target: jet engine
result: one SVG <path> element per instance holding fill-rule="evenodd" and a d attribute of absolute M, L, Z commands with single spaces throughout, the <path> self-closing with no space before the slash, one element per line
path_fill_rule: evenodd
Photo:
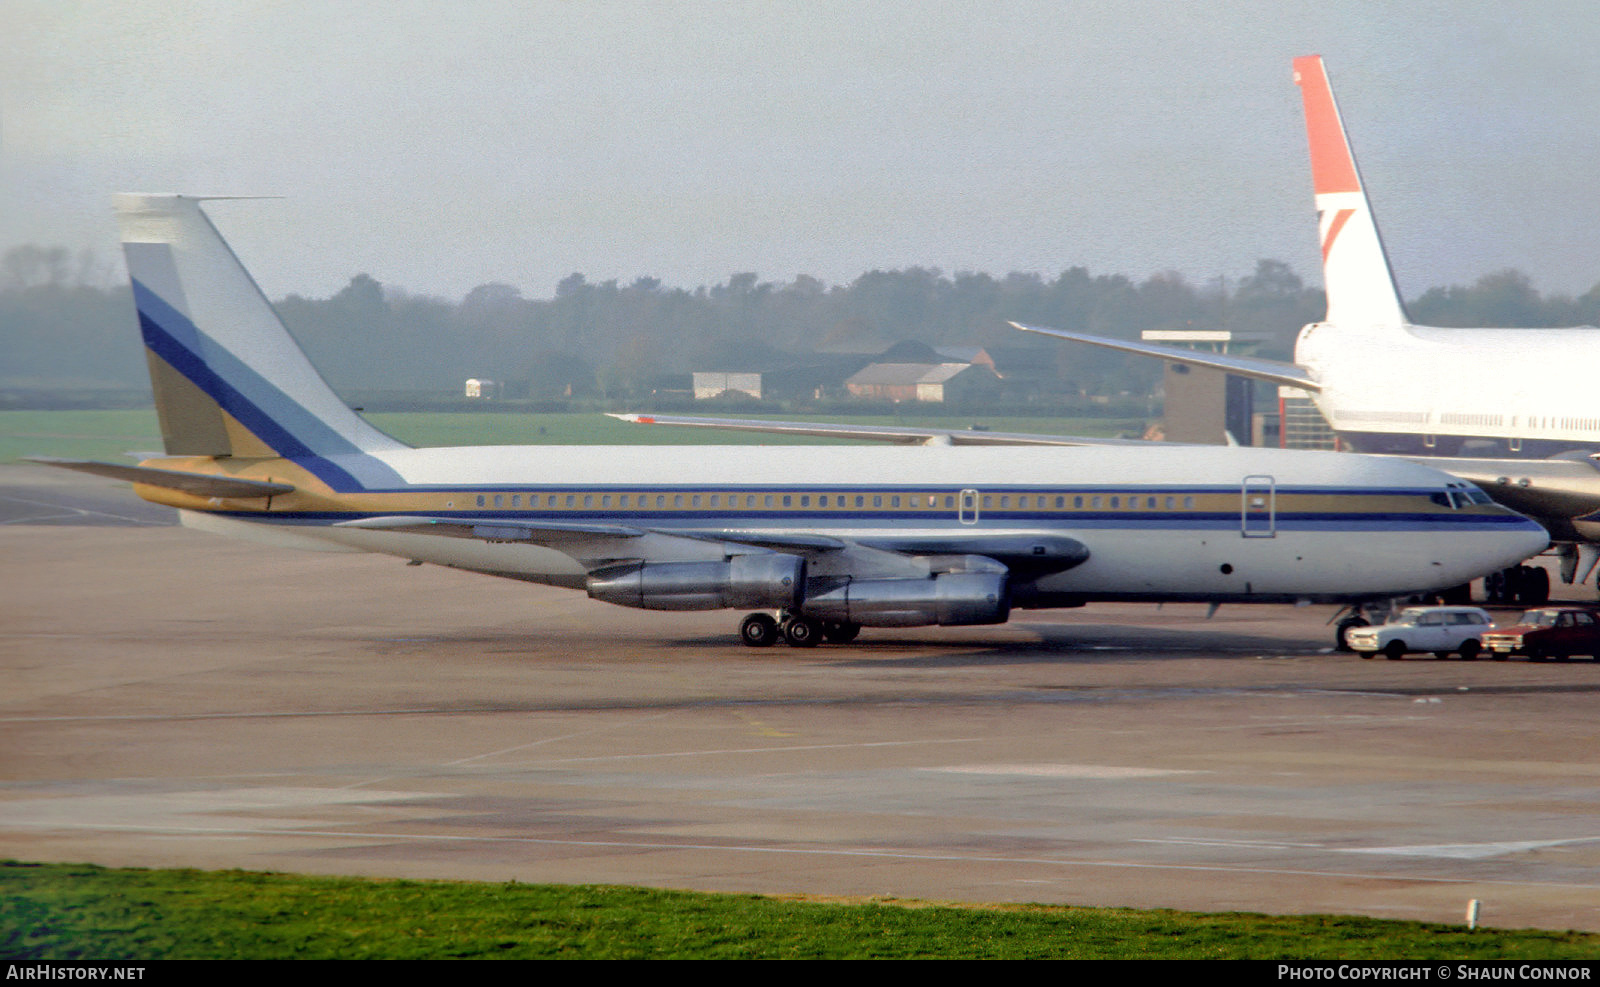
<path fill-rule="evenodd" d="M 905 627 L 935 624 L 944 626 L 1006 623 L 1011 606 L 1005 574 L 987 573 L 947 572 L 928 579 L 813 579 L 809 587 L 800 613 L 819 621 L 866 626 Z"/>
<path fill-rule="evenodd" d="M 730 608 L 790 608 L 799 606 L 806 583 L 806 561 L 800 556 L 778 553 L 737 555 L 721 562 L 634 563 L 597 570 L 586 578 L 589 596 L 612 604 L 654 610 L 704 610 Z"/>

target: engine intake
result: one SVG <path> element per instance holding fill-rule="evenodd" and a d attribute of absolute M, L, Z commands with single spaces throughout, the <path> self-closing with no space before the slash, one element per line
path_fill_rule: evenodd
<path fill-rule="evenodd" d="M 738 555 L 721 562 L 636 563 L 594 571 L 587 577 L 587 590 L 590 597 L 618 605 L 653 610 L 704 610 L 730 608 L 791 608 L 800 605 L 806 583 L 806 563 L 802 557 L 780 553 Z"/>

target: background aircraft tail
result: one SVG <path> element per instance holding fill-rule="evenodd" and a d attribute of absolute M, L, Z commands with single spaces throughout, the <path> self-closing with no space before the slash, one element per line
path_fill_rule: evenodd
<path fill-rule="evenodd" d="M 166 451 L 171 455 L 278 457 L 296 460 L 341 488 L 360 483 L 350 461 L 334 467 L 332 458 L 361 459 L 363 454 L 406 447 L 376 429 L 348 408 L 315 370 L 249 274 L 199 207 L 201 199 L 177 195 L 121 194 L 115 203 Z"/>
<path fill-rule="evenodd" d="M 1301 88 L 1309 142 L 1316 206 L 1319 215 L 1324 277 L 1328 306 L 1326 322 L 1343 328 L 1396 327 L 1409 323 L 1367 199 L 1321 57 L 1312 55 L 1294 59 L 1294 79 Z"/>

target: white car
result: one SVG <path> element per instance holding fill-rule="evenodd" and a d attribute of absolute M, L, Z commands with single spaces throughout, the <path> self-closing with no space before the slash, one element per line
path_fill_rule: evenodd
<path fill-rule="evenodd" d="M 1481 608 L 1460 606 L 1408 607 L 1382 625 L 1350 628 L 1346 633 L 1345 639 L 1351 650 L 1368 660 L 1381 652 L 1391 659 L 1398 659 L 1407 653 L 1432 652 L 1437 658 L 1444 658 L 1454 651 L 1467 661 L 1476 658 L 1483 648 L 1483 635 L 1492 629 L 1492 617 Z"/>

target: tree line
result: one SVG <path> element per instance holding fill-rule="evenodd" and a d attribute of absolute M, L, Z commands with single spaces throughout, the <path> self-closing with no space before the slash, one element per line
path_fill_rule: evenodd
<path fill-rule="evenodd" d="M 592 282 L 577 272 L 559 281 L 551 298 L 530 298 L 502 282 L 480 285 L 455 302 L 387 287 L 363 272 L 327 299 L 291 294 L 274 305 L 326 378 L 343 393 L 393 391 L 458 394 L 466 377 L 495 378 L 512 394 L 535 399 L 578 397 L 635 400 L 694 370 L 778 372 L 814 363 L 823 355 L 878 353 L 905 340 L 936 346 L 978 346 L 1012 352 L 1064 394 L 1149 393 L 1160 371 L 1153 362 L 1026 337 L 1007 326 L 1008 319 L 1131 339 L 1146 329 L 1192 328 L 1246 330 L 1268 334 L 1260 355 L 1288 358 L 1299 327 L 1324 316 L 1324 296 L 1280 261 L 1261 260 L 1248 277 L 1194 282 L 1173 271 L 1138 279 L 1072 267 L 1052 277 L 1034 273 L 943 272 L 936 268 L 867 271 L 847 285 L 829 285 L 804 275 L 787 282 L 762 281 L 755 273 L 734 273 L 723 283 L 691 289 L 667 286 L 650 277 Z M 92 255 L 29 246 L 0 255 L 0 389 L 9 392 L 144 387 L 145 370 L 129 294 Z M 1471 285 L 1433 288 L 1407 304 L 1415 322 L 1444 326 L 1535 326 L 1600 324 L 1600 285 L 1578 298 L 1540 295 L 1524 273 L 1510 269 L 1486 275 Z"/>

